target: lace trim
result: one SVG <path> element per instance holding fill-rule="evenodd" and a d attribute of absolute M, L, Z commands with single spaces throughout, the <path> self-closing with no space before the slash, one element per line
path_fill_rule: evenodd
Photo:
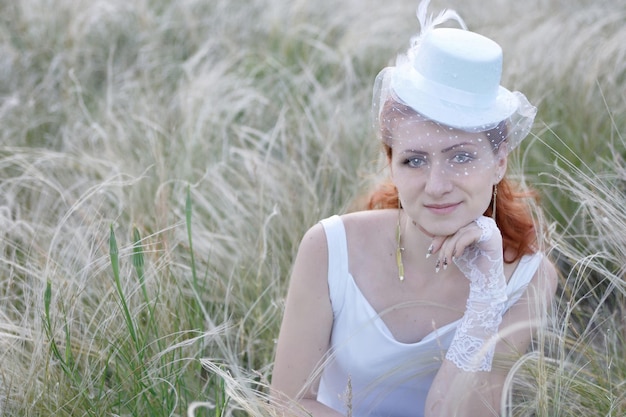
<path fill-rule="evenodd" d="M 494 220 L 485 216 L 482 216 L 474 221 L 477 226 L 482 230 L 482 234 L 477 242 L 480 243 L 489 240 L 493 234 L 494 230 L 494 226 L 496 229 L 497 227 Z"/>
<path fill-rule="evenodd" d="M 495 233 L 499 232 L 495 223 L 491 218 L 481 217 L 474 222 L 483 231 L 478 241 L 469 247 L 454 261 L 458 268 L 470 280 L 470 291 L 466 306 L 466 311 L 458 327 L 446 357 L 459 368 L 467 372 L 490 371 L 495 349 L 498 329 L 501 322 L 507 298 L 506 291 L 506 282 L 503 265 L 503 255 L 501 249 L 494 254 L 481 249 L 479 243 L 488 241 L 493 238 Z"/>
<path fill-rule="evenodd" d="M 481 371 L 486 372 L 492 371 L 491 370 L 495 349 L 495 343 L 487 343 L 482 339 L 473 337 L 469 335 L 456 333 L 449 350 L 446 354 L 446 358 L 453 363 L 460 369 L 467 372 L 477 372 Z"/>

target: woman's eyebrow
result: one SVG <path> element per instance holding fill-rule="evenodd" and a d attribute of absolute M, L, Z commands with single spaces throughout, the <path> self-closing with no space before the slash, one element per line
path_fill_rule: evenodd
<path fill-rule="evenodd" d="M 462 143 L 455 144 L 449 147 L 442 149 L 441 153 L 446 153 L 450 151 L 460 147 L 471 146 L 476 146 L 471 142 L 460 142 Z"/>
<path fill-rule="evenodd" d="M 421 150 L 417 150 L 410 148 L 408 149 L 406 149 L 400 152 L 402 154 L 419 154 L 428 155 L 429 153 L 425 151 Z"/>
<path fill-rule="evenodd" d="M 441 150 L 441 153 L 446 153 L 461 147 L 473 147 L 476 145 L 472 142 L 461 142 L 445 148 Z M 409 148 L 398 152 L 401 154 L 418 154 L 429 155 L 429 152 L 424 150 L 419 150 L 411 148 Z"/>

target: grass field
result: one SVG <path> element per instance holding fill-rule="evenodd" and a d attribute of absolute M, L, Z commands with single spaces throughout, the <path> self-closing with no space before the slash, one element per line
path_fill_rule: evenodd
<path fill-rule="evenodd" d="M 291 263 L 301 235 L 318 219 L 347 210 L 380 174 L 380 150 L 370 126 L 370 97 L 375 74 L 407 47 L 409 37 L 418 31 L 415 1 L 401 0 L 294 0 L 0 0 L 0 416 L 103 416 L 266 415 L 261 396 L 270 374 Z M 470 28 L 499 41 L 505 52 L 504 86 L 523 91 L 540 109 L 532 135 L 514 157 L 514 173 L 525 170 L 525 182 L 539 189 L 552 235 L 550 251 L 564 272 L 556 312 L 539 338 L 538 350 L 520 359 L 508 386 L 513 404 L 506 411 L 513 416 L 626 416 L 626 142 L 626 0 L 433 1 L 430 9 L 456 8 Z"/>

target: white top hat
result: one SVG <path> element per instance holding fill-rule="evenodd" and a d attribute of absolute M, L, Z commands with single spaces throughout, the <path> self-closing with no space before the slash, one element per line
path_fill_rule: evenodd
<path fill-rule="evenodd" d="M 503 55 L 501 47 L 491 39 L 465 29 L 433 27 L 449 18 L 449 12 L 436 22 L 425 21 L 427 1 L 423 1 L 417 14 L 422 26 L 422 31 L 406 54 L 399 56 L 395 66 L 384 68 L 377 77 L 374 88 L 373 107 L 376 124 L 380 125 L 380 111 L 387 100 L 392 99 L 408 106 L 421 115 L 435 122 L 451 127 L 467 131 L 482 132 L 493 128 L 501 122 L 506 122 L 508 152 L 516 147 L 530 131 L 537 110 L 521 92 L 512 92 L 500 85 Z M 455 12 L 451 11 L 454 19 L 465 25 Z"/>
<path fill-rule="evenodd" d="M 399 99 L 427 118 L 455 128 L 468 129 L 480 127 L 491 127 L 508 118 L 518 108 L 518 101 L 510 91 L 500 85 L 502 69 L 502 49 L 497 43 L 481 35 L 463 29 L 437 28 L 428 32 L 412 53 L 408 55 L 408 61 L 398 66 L 391 79 L 391 87 Z"/>

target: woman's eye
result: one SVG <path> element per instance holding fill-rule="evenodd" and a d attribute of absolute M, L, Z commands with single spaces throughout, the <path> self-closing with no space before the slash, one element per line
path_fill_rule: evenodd
<path fill-rule="evenodd" d="M 411 158 L 407 158 L 404 162 L 404 164 L 414 168 L 423 166 L 427 163 L 426 162 L 425 158 L 419 157 L 413 157 Z"/>
<path fill-rule="evenodd" d="M 463 152 L 465 153 L 459 153 L 453 156 L 452 161 L 452 162 L 457 163 L 462 163 L 460 164 L 468 163 L 474 160 L 475 159 L 473 155 Z"/>

